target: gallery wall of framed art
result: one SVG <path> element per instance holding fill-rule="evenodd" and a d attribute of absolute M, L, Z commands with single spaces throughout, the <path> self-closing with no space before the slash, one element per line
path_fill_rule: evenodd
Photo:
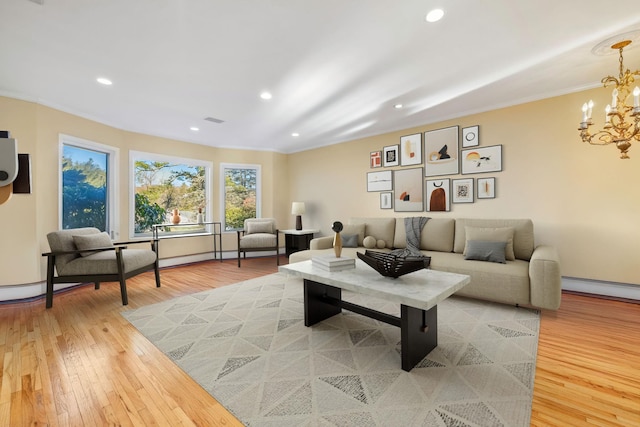
<path fill-rule="evenodd" d="M 386 146 L 374 148 L 370 153 L 370 168 L 378 170 L 367 174 L 367 192 L 379 192 L 380 196 L 379 204 L 380 209 L 392 209 L 396 212 L 449 212 L 455 204 L 471 204 L 488 199 L 496 198 L 496 176 L 485 177 L 480 175 L 490 173 L 499 173 L 503 171 L 503 144 L 480 145 L 480 125 L 476 125 L 461 127 L 457 125 L 401 136 L 395 144 L 392 140 Z"/>

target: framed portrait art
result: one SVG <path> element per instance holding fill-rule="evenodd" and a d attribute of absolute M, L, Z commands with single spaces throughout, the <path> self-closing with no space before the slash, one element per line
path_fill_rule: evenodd
<path fill-rule="evenodd" d="M 427 210 L 428 212 L 445 211 L 450 211 L 450 179 L 445 179 L 426 180 L 426 192 Z"/>
<path fill-rule="evenodd" d="M 453 175 L 459 173 L 459 126 L 453 126 L 451 127 L 425 132 L 424 136 L 425 140 L 425 176 Z"/>
<path fill-rule="evenodd" d="M 370 168 L 377 168 L 382 166 L 382 155 L 381 151 L 375 151 L 370 153 Z"/>
<path fill-rule="evenodd" d="M 492 172 L 497 172 L 502 170 L 502 145 L 497 145 L 495 146 L 483 147 L 461 150 L 462 168 L 462 174 L 470 174 Z"/>
<path fill-rule="evenodd" d="M 390 191 L 393 189 L 392 182 L 392 171 L 382 171 L 378 172 L 367 172 L 367 192 L 386 191 Z"/>
<path fill-rule="evenodd" d="M 391 146 L 387 146 L 383 148 L 383 166 L 386 167 L 399 166 L 399 145 L 393 145 Z"/>
<path fill-rule="evenodd" d="M 452 182 L 452 203 L 474 203 L 474 178 L 469 178 L 467 179 L 454 179 Z"/>
<path fill-rule="evenodd" d="M 393 196 L 391 192 L 381 192 L 380 195 L 380 209 L 390 209 L 392 208 L 392 204 Z"/>
<path fill-rule="evenodd" d="M 418 165 L 422 164 L 422 133 L 404 136 L 400 138 L 400 165 L 403 166 Z"/>
<path fill-rule="evenodd" d="M 424 211 L 423 196 L 424 187 L 423 168 L 415 168 L 403 170 L 394 170 L 394 211 L 399 212 L 420 212 Z"/>

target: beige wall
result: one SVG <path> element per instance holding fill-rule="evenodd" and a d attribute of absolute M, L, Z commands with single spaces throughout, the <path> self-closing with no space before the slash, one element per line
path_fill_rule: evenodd
<path fill-rule="evenodd" d="M 219 163 L 249 163 L 262 165 L 263 195 L 263 216 L 275 216 L 281 228 L 293 228 L 294 218 L 290 213 L 290 201 L 306 201 L 307 213 L 302 217 L 305 228 L 319 228 L 325 236 L 330 234 L 330 222 L 356 216 L 407 216 L 416 214 L 379 210 L 379 193 L 366 192 L 366 174 L 369 170 L 369 153 L 399 142 L 400 136 L 454 125 L 465 126 L 480 125 L 480 146 L 503 144 L 503 172 L 492 174 L 453 176 L 449 178 L 495 176 L 497 180 L 497 199 L 478 200 L 472 204 L 453 204 L 449 213 L 423 213 L 428 216 L 526 218 L 534 219 L 537 244 L 552 244 L 558 248 L 565 276 L 640 285 L 640 270 L 636 265 L 640 251 L 640 165 L 640 143 L 630 150 L 631 160 L 620 160 L 617 148 L 588 146 L 580 141 L 577 130 L 582 102 L 591 98 L 595 101 L 594 120 L 602 124 L 600 109 L 608 102 L 609 91 L 595 90 L 558 97 L 289 155 L 239 150 L 219 149 L 127 132 L 31 103 L 0 97 L 0 129 L 9 129 L 19 142 L 19 151 L 32 154 L 33 195 L 15 195 L 0 208 L 0 285 L 25 284 L 44 280 L 44 262 L 40 254 L 48 250 L 45 235 L 58 225 L 58 135 L 62 133 L 118 147 L 120 151 L 120 205 L 127 208 L 120 210 L 121 237 L 125 238 L 128 228 L 128 149 L 209 160 L 213 163 L 213 218 L 219 220 Z M 194 238 L 162 243 L 161 257 L 169 257 L 205 252 L 210 244 L 204 239 Z M 235 249 L 235 235 L 226 235 L 223 244 L 226 251 Z"/>
<path fill-rule="evenodd" d="M 595 101 L 594 120 L 602 125 L 604 114 L 599 112 L 608 101 L 609 91 L 596 89 L 586 92 L 563 96 L 387 134 L 290 155 L 291 199 L 307 201 L 308 213 L 303 216 L 304 226 L 320 228 L 325 236 L 331 234 L 330 225 L 335 219 L 345 221 L 352 216 L 412 216 L 416 214 L 379 209 L 379 193 L 366 193 L 366 175 L 369 170 L 369 153 L 399 142 L 399 136 L 457 125 L 461 127 L 480 125 L 480 146 L 503 144 L 503 171 L 498 173 L 450 176 L 450 178 L 485 177 L 495 176 L 497 181 L 497 198 L 478 200 L 472 204 L 452 204 L 451 212 L 422 214 L 435 217 L 474 217 L 531 218 L 534 222 L 537 244 L 550 244 L 558 247 L 564 276 L 625 283 L 640 284 L 640 196 L 640 143 L 630 150 L 631 160 L 620 160 L 618 150 L 612 146 L 602 147 L 590 146 L 581 142 L 577 129 L 583 102 L 591 98 Z"/>
<path fill-rule="evenodd" d="M 119 148 L 119 193 L 118 197 L 119 229 L 119 240 L 128 240 L 130 202 L 129 181 L 129 150 L 205 160 L 212 162 L 213 198 L 212 216 L 214 220 L 220 220 L 219 185 L 220 163 L 241 163 L 262 165 L 262 216 L 274 217 L 281 223 L 291 219 L 285 207 L 289 202 L 288 190 L 282 185 L 288 181 L 287 156 L 283 154 L 242 150 L 221 149 L 160 138 L 120 130 L 40 105 L 8 98 L 0 97 L 0 129 L 9 130 L 18 141 L 19 152 L 32 154 L 32 195 L 13 195 L 11 199 L 0 207 L 0 285 L 19 285 L 39 282 L 45 279 L 45 259 L 40 254 L 49 250 L 46 240 L 47 233 L 58 228 L 58 191 L 59 135 L 64 134 Z M 212 244 L 209 236 L 162 241 L 159 255 L 164 258 L 209 252 Z M 236 233 L 226 233 L 223 237 L 223 247 L 226 251 L 235 249 Z"/>

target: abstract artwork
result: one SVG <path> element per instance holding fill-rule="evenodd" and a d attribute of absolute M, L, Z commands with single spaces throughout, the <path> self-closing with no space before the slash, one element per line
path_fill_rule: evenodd
<path fill-rule="evenodd" d="M 426 180 L 426 191 L 427 211 L 430 212 L 443 211 L 450 211 L 450 179 L 438 179 L 434 180 Z"/>
<path fill-rule="evenodd" d="M 502 145 L 501 145 L 470 149 L 461 151 L 462 170 L 462 174 L 471 174 L 502 171 Z"/>
<path fill-rule="evenodd" d="M 454 179 L 452 182 L 452 203 L 474 203 L 474 193 L 473 178 L 469 178 L 467 179 Z"/>
<path fill-rule="evenodd" d="M 458 140 L 459 126 L 453 126 L 451 127 L 425 132 L 425 176 L 433 176 L 458 174 L 459 170 L 459 144 Z"/>
<path fill-rule="evenodd" d="M 479 145 L 479 125 L 468 127 L 462 129 L 462 147 L 464 148 L 471 147 Z"/>
<path fill-rule="evenodd" d="M 392 207 L 392 201 L 393 197 L 391 192 L 384 192 L 380 193 L 380 209 L 391 209 Z"/>
<path fill-rule="evenodd" d="M 496 197 L 496 182 L 494 177 L 489 178 L 477 178 L 477 199 L 488 199 Z"/>
<path fill-rule="evenodd" d="M 381 151 L 370 152 L 370 167 L 373 168 L 377 168 L 382 166 L 382 155 Z"/>
<path fill-rule="evenodd" d="M 398 170 L 394 171 L 394 192 L 395 196 L 394 205 L 394 211 L 399 212 L 419 212 L 424 211 L 423 196 L 423 186 L 424 180 L 423 175 L 423 168 L 415 168 L 403 170 Z"/>
<path fill-rule="evenodd" d="M 393 145 L 391 146 L 387 146 L 383 148 L 383 166 L 386 167 L 399 166 L 399 152 L 398 154 L 399 146 L 397 145 Z"/>
<path fill-rule="evenodd" d="M 403 166 L 418 165 L 422 164 L 422 133 L 410 135 L 400 137 L 400 165 Z"/>
<path fill-rule="evenodd" d="M 371 172 L 367 173 L 367 192 L 384 191 L 390 191 L 393 189 L 392 182 L 392 171 L 383 171 L 379 172 Z"/>

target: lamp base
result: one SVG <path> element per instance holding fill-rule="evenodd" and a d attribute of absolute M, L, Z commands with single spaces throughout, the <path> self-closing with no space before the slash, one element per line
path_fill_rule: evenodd
<path fill-rule="evenodd" d="M 301 215 L 297 215 L 296 218 L 296 230 L 301 230 L 303 229 L 302 224 L 302 220 Z"/>

